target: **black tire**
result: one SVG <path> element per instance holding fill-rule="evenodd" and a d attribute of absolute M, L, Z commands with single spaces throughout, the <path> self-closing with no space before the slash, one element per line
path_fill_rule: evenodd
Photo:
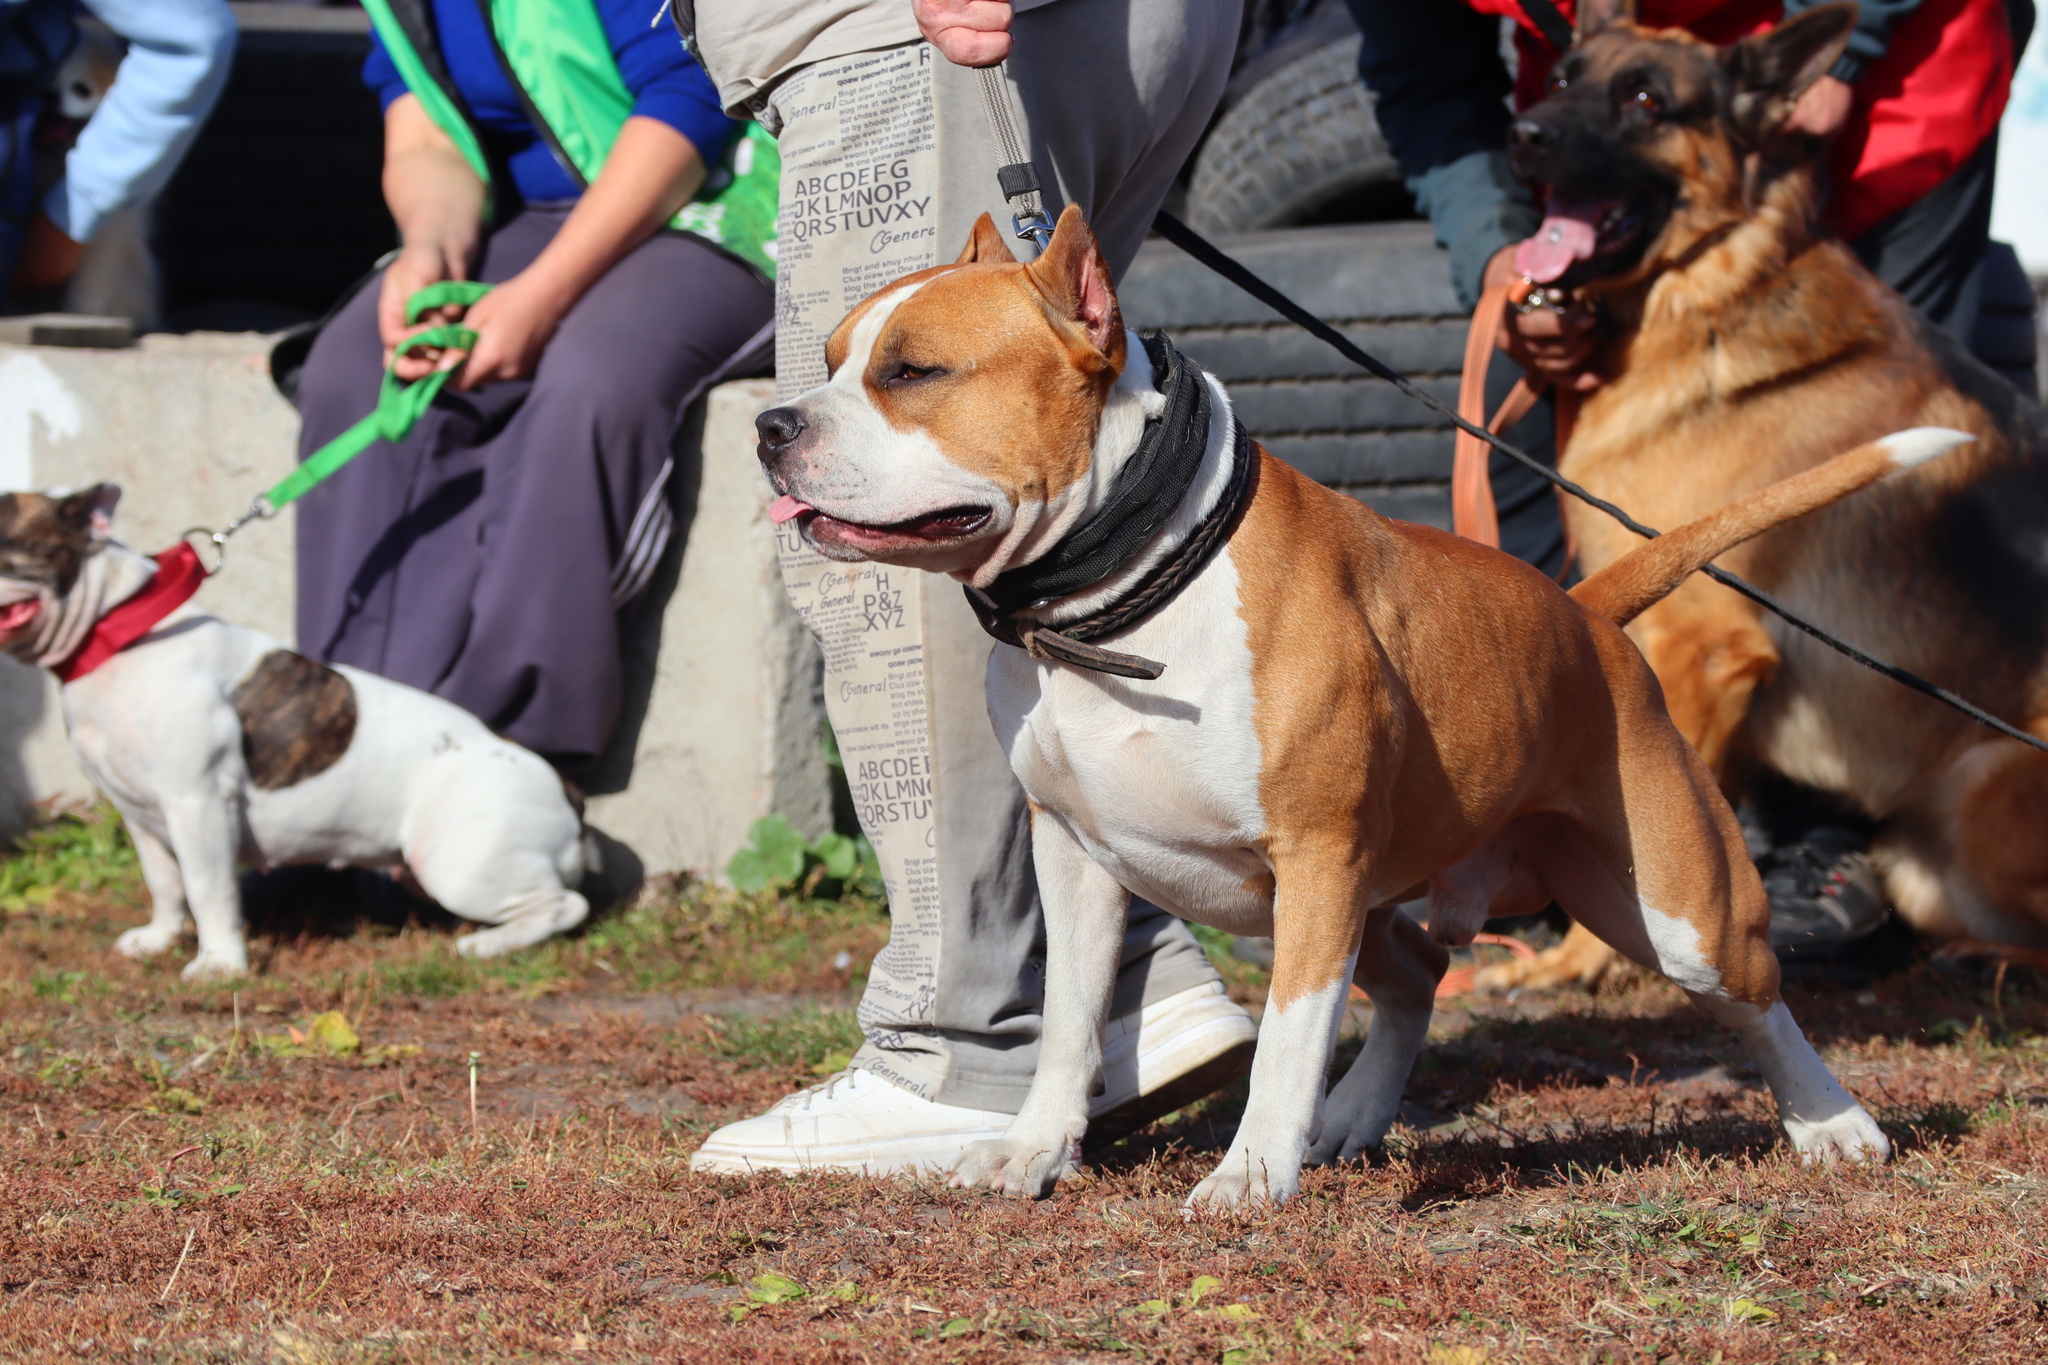
<path fill-rule="evenodd" d="M 1398 166 L 1376 124 L 1372 97 L 1356 75 L 1360 41 L 1355 33 L 1309 51 L 1261 79 L 1221 116 L 1197 156 L 1187 203 L 1187 221 L 1203 233 L 1233 233 L 1345 218 L 1396 216 L 1406 206 Z"/>

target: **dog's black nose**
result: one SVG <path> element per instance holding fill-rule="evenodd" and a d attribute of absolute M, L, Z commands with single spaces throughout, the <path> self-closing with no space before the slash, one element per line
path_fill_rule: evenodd
<path fill-rule="evenodd" d="M 1516 120 L 1511 126 L 1510 137 L 1513 146 L 1535 149 L 1551 147 L 1557 140 L 1558 134 L 1554 126 L 1547 122 L 1525 118 Z"/>
<path fill-rule="evenodd" d="M 782 407 L 768 410 L 756 417 L 756 425 L 759 438 L 758 454 L 764 459 L 785 453 L 805 430 L 805 424 L 800 414 L 792 408 Z"/>

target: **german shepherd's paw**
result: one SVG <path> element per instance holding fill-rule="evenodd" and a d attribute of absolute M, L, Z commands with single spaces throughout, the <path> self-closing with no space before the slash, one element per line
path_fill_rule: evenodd
<path fill-rule="evenodd" d="M 1552 990 L 1575 984 L 1591 992 L 1626 976 L 1634 966 L 1590 931 L 1575 923 L 1562 942 L 1530 959 L 1519 959 L 1485 968 L 1474 976 L 1473 990 L 1483 993 L 1505 993 L 1516 990 Z"/>

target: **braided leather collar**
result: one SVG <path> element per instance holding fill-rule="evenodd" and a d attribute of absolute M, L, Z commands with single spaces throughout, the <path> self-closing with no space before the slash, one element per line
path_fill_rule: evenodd
<path fill-rule="evenodd" d="M 1149 424 L 1139 450 L 1121 472 L 1104 506 L 1040 560 L 998 577 L 987 591 L 968 586 L 964 593 L 985 631 L 999 641 L 1021 647 L 1037 659 L 1120 676 L 1150 680 L 1163 674 L 1164 664 L 1086 643 L 1138 623 L 1168 603 L 1228 539 L 1248 498 L 1254 465 L 1249 433 L 1232 417 L 1233 463 L 1229 482 L 1213 508 L 1179 546 L 1122 597 L 1085 617 L 1054 628 L 1015 613 L 1083 590 L 1103 580 L 1135 558 L 1185 497 L 1206 449 L 1210 411 L 1207 383 L 1200 371 L 1159 335 L 1144 338 L 1158 374 L 1165 370 L 1168 411 Z"/>

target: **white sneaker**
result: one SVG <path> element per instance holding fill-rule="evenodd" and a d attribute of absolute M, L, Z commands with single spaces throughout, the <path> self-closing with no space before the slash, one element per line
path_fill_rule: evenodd
<path fill-rule="evenodd" d="M 742 1175 L 760 1171 L 839 1170 L 873 1175 L 947 1171 L 971 1143 L 1002 1136 L 1014 1115 L 949 1105 L 924 1099 L 868 1071 L 850 1070 L 786 1098 L 764 1113 L 717 1129 L 690 1159 L 691 1171 Z M 1088 1149 L 1094 1149 L 1209 1094 L 1248 1073 L 1257 1030 L 1247 1012 L 1229 1000 L 1220 981 L 1186 990 L 1108 1025 L 1104 1058 L 1105 1093 L 1092 1100 Z"/>
<path fill-rule="evenodd" d="M 959 1107 L 924 1099 L 867 1070 L 847 1070 L 822 1083 L 790 1095 L 763 1114 L 718 1128 L 690 1158 L 691 1171 L 742 1175 L 760 1171 L 838 1170 L 875 1175 L 949 1170 L 970 1143 L 1002 1136 L 1014 1116 L 1007 1113 Z"/>
<path fill-rule="evenodd" d="M 1092 1153 L 1168 1114 L 1212 1094 L 1249 1073 L 1257 1039 L 1257 1025 L 1243 1008 L 1230 1000 L 1222 982 L 1213 980 L 1144 1007 L 1137 1015 L 1112 1019 L 1106 1030 L 1103 1063 L 1104 1093 L 1091 1100 L 1090 1125 L 1082 1146 Z"/>

